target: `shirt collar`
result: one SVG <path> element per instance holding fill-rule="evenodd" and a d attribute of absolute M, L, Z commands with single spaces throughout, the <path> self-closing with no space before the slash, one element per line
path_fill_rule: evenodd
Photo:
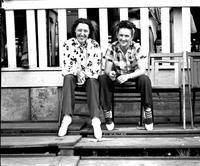
<path fill-rule="evenodd" d="M 84 44 L 81 44 L 76 38 L 72 39 L 74 40 L 76 46 L 80 48 L 80 47 L 85 48 L 87 48 L 89 40 L 88 38 Z"/>
<path fill-rule="evenodd" d="M 120 45 L 118 41 L 117 41 L 113 43 L 114 48 L 115 46 L 115 51 L 118 52 L 122 52 L 123 53 L 120 47 Z M 134 47 L 135 42 L 133 41 L 132 40 L 127 50 L 126 54 L 130 52 L 131 52 L 131 51 Z"/>

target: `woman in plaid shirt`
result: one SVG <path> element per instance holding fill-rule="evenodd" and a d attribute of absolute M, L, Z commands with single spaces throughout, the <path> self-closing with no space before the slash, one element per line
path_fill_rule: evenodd
<path fill-rule="evenodd" d="M 149 130 L 153 130 L 153 125 L 152 110 L 153 106 L 152 99 L 152 89 L 151 82 L 149 78 L 146 74 L 147 62 L 147 55 L 143 54 L 141 48 L 139 44 L 133 41 L 135 25 L 129 21 L 124 20 L 120 22 L 116 25 L 116 34 L 117 40 L 109 46 L 106 52 L 105 56 L 106 60 L 105 69 L 105 74 L 99 77 L 100 85 L 100 99 L 106 121 L 106 126 L 108 130 L 113 130 L 114 126 L 112 119 L 112 113 L 111 109 L 112 101 L 112 91 L 113 83 L 116 82 L 123 85 L 127 81 L 135 81 L 137 90 L 141 93 L 142 105 L 144 106 L 145 116 L 145 129 L 149 131 Z"/>

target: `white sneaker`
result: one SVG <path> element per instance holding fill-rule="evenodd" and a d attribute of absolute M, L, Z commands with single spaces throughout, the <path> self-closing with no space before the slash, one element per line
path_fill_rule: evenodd
<path fill-rule="evenodd" d="M 107 130 L 112 131 L 114 128 L 114 123 L 113 122 L 110 124 L 106 124 L 106 126 Z"/>
<path fill-rule="evenodd" d="M 94 132 L 94 137 L 98 140 L 100 140 L 102 137 L 101 123 L 100 119 L 95 117 L 95 118 L 92 119 L 92 124 Z"/>
<path fill-rule="evenodd" d="M 149 123 L 151 124 L 145 124 L 145 129 L 148 131 L 152 131 L 153 129 L 153 123 Z"/>
<path fill-rule="evenodd" d="M 58 136 L 62 137 L 62 136 L 66 135 L 68 128 L 69 125 L 71 124 L 72 120 L 71 116 L 67 115 L 66 114 L 63 118 L 62 123 L 59 129 Z"/>

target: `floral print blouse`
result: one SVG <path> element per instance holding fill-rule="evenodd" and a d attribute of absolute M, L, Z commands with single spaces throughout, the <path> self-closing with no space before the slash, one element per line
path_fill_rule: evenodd
<path fill-rule="evenodd" d="M 84 45 L 80 44 L 76 38 L 72 38 L 64 42 L 63 49 L 62 70 L 62 75 L 64 76 L 68 74 L 70 74 L 77 75 L 77 71 L 81 71 L 85 73 L 86 77 L 92 78 L 96 78 L 97 79 L 100 73 L 101 63 L 101 53 L 99 44 L 94 40 L 89 38 Z"/>
<path fill-rule="evenodd" d="M 106 60 L 109 61 L 113 62 L 113 68 L 116 72 L 116 73 L 120 75 L 123 74 L 128 74 L 133 72 L 138 69 L 138 63 L 142 64 L 143 65 L 147 68 L 147 56 L 146 56 L 142 53 L 140 45 L 138 43 L 132 42 L 128 48 L 126 54 L 123 53 L 119 45 L 119 42 L 117 41 L 113 43 L 108 47 L 108 48 L 105 55 Z"/>

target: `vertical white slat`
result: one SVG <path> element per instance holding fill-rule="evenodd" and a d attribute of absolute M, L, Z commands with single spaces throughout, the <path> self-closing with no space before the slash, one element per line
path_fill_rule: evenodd
<path fill-rule="evenodd" d="M 78 18 L 87 18 L 87 9 L 78 9 Z"/>
<path fill-rule="evenodd" d="M 182 35 L 184 38 L 184 40 L 182 40 L 182 45 L 183 51 L 189 51 L 190 53 L 191 49 L 191 26 L 190 15 L 191 17 L 190 9 L 189 7 L 186 7 L 182 8 Z"/>
<path fill-rule="evenodd" d="M 149 49 L 149 21 L 148 8 L 141 8 L 140 10 L 140 14 L 141 24 L 140 22 L 141 28 L 141 44 L 143 51 L 146 55 L 148 55 Z"/>
<path fill-rule="evenodd" d="M 65 9 L 58 9 L 58 23 L 59 39 L 59 57 L 60 67 L 62 63 L 63 45 L 64 41 L 68 40 L 67 39 L 67 13 Z"/>
<path fill-rule="evenodd" d="M 36 33 L 35 20 L 36 22 L 35 18 L 35 14 L 34 10 L 26 10 L 26 14 L 27 28 L 27 35 L 28 49 L 28 53 L 29 65 L 31 68 L 36 67 L 37 67 L 37 56 L 36 39 Z"/>
<path fill-rule="evenodd" d="M 119 9 L 120 13 L 120 20 L 128 20 L 128 8 L 121 8 Z"/>
<path fill-rule="evenodd" d="M 100 45 L 103 53 L 105 53 L 106 49 L 108 46 L 108 16 L 107 9 L 101 9 L 103 8 L 99 9 L 99 22 L 100 26 L 99 24 L 100 30 Z"/>
<path fill-rule="evenodd" d="M 100 43 L 102 55 L 102 73 L 103 72 L 105 68 L 105 58 L 103 58 L 103 57 L 105 54 L 106 50 L 108 46 L 108 40 L 109 42 L 108 35 L 108 12 L 106 8 L 102 9 L 104 8 L 100 8 L 99 11 L 99 21 L 100 37 Z"/>
<path fill-rule="evenodd" d="M 184 67 L 185 69 L 187 65 L 186 62 L 186 51 L 191 51 L 191 45 L 190 47 L 191 39 L 191 27 L 190 16 L 191 18 L 190 8 L 188 7 L 183 7 L 182 10 L 182 35 L 184 38 L 184 40 L 182 40 L 182 49 L 183 47 L 182 51 L 184 51 L 184 57 L 183 59 Z M 183 122 L 184 130 L 186 127 L 186 116 L 185 109 L 186 111 L 185 105 L 186 101 L 185 92 L 185 70 L 183 70 L 183 80 L 182 78 L 183 84 Z"/>
<path fill-rule="evenodd" d="M 161 8 L 161 37 L 162 49 L 162 53 L 169 53 L 170 51 L 170 17 L 169 8 Z"/>
<path fill-rule="evenodd" d="M 181 9 L 179 8 L 173 8 L 172 17 L 173 15 L 173 25 L 172 30 L 173 28 L 172 36 L 173 40 L 171 41 L 173 41 L 172 45 L 173 51 L 174 53 L 181 52 L 182 50 L 182 39 L 183 41 L 182 32 L 182 20 Z"/>
<path fill-rule="evenodd" d="M 39 55 L 39 66 L 40 68 L 44 68 L 47 67 L 47 35 L 46 26 L 47 28 L 46 23 L 46 11 L 44 10 L 39 10 L 37 11 L 38 25 L 38 39 Z"/>
<path fill-rule="evenodd" d="M 5 12 L 6 16 L 6 31 L 7 41 L 7 45 L 8 61 L 8 67 L 11 68 L 16 68 L 16 53 L 15 36 L 15 26 L 14 15 L 14 11 L 12 10 L 10 10 Z"/>

